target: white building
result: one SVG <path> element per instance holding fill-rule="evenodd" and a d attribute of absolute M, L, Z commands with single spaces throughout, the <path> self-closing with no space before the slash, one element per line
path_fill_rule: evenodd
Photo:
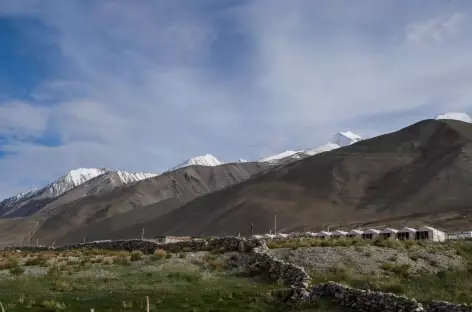
<path fill-rule="evenodd" d="M 331 238 L 336 239 L 345 238 L 348 232 L 340 230 L 338 230 L 334 231 L 331 235 Z"/>
<path fill-rule="evenodd" d="M 361 230 L 360 230 L 352 229 L 354 230 L 350 230 L 346 235 L 347 238 L 351 239 L 362 238 L 362 234 L 365 233 Z"/>
<path fill-rule="evenodd" d="M 398 230 L 391 228 L 384 228 L 380 233 L 380 237 L 382 237 L 384 239 L 396 239 L 396 238 L 398 231 Z"/>
<path fill-rule="evenodd" d="M 397 234 L 397 238 L 400 240 L 415 240 L 416 238 L 416 234 L 417 230 L 412 228 L 406 227 L 405 227 L 400 230 L 399 230 Z"/>
<path fill-rule="evenodd" d="M 332 232 L 324 231 L 320 231 L 322 232 L 319 232 L 317 236 L 318 238 L 323 240 L 326 239 L 330 238 L 330 237 L 332 234 Z"/>
<path fill-rule="evenodd" d="M 439 241 L 444 241 L 446 238 L 446 234 L 443 232 L 434 228 L 427 226 L 423 226 L 416 231 L 416 235 L 415 236 L 416 240 L 420 240 Z"/>
<path fill-rule="evenodd" d="M 464 232 L 459 232 L 447 233 L 447 239 L 457 240 L 458 239 L 472 239 L 472 231 L 462 231 Z"/>
<path fill-rule="evenodd" d="M 364 231 L 362 235 L 362 238 L 365 239 L 375 239 L 380 233 L 380 231 L 376 229 L 369 229 L 365 231 Z"/>

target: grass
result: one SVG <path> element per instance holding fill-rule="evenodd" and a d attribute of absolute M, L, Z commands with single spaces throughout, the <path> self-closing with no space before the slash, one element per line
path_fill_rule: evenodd
<path fill-rule="evenodd" d="M 145 311 L 146 303 L 146 296 L 150 296 L 150 311 L 271 311 L 275 312 L 288 310 L 286 306 L 269 298 L 267 293 L 281 286 L 274 283 L 268 283 L 255 279 L 239 277 L 224 270 L 224 263 L 218 255 L 210 253 L 198 262 L 191 262 L 190 258 L 168 257 L 168 253 L 159 250 L 150 256 L 132 252 L 122 252 L 104 256 L 93 250 L 79 255 L 78 261 L 69 262 L 65 256 L 50 255 L 51 262 L 45 274 L 39 276 L 24 274 L 8 278 L 0 277 L 0 295 L 1 301 L 7 312 L 18 311 L 89 311 L 93 308 L 95 312 L 106 311 Z M 334 312 L 339 310 L 333 308 L 329 301 L 322 300 L 318 311 Z M 103 259 L 114 256 L 114 264 L 105 264 L 104 261 L 92 263 L 91 259 Z M 28 271 L 39 267 L 39 261 L 29 260 Z M 10 268 L 26 268 L 18 260 Z M 39 255 L 31 255 L 22 261 L 25 265 L 28 259 L 37 259 Z"/>

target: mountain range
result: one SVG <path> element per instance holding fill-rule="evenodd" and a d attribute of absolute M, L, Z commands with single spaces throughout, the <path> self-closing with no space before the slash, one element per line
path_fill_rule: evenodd
<path fill-rule="evenodd" d="M 277 214 L 281 230 L 305 230 L 331 225 L 362 225 L 382 222 L 393 223 L 412 222 L 417 219 L 421 222 L 428 216 L 431 224 L 437 221 L 432 216 L 440 216 L 441 225 L 450 228 L 468 226 L 468 200 L 467 188 L 471 186 L 472 119 L 465 113 L 447 113 L 430 120 L 425 120 L 395 132 L 368 139 L 363 138 L 349 131 L 337 133 L 327 144 L 315 148 L 281 153 L 252 162 L 241 159 L 232 163 L 223 163 L 210 154 L 189 159 L 162 174 L 152 173 L 133 173 L 103 169 L 75 169 L 52 183 L 4 200 L 0 204 L 0 245 L 25 242 L 38 239 L 44 243 L 63 243 L 81 240 L 136 237 L 144 229 L 149 236 L 168 234 L 203 235 L 247 233 L 249 222 L 255 222 L 259 231 L 269 231 L 273 224 L 272 215 Z"/>

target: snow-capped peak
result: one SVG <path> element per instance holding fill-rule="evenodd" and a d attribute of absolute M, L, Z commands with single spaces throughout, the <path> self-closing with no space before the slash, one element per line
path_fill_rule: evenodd
<path fill-rule="evenodd" d="M 73 188 L 87 181 L 105 173 L 107 171 L 106 169 L 88 168 L 78 168 L 71 171 L 56 181 L 51 183 L 47 186 L 52 194 L 52 197 L 57 197 L 68 191 Z"/>
<path fill-rule="evenodd" d="M 440 114 L 435 117 L 435 119 L 440 120 L 442 119 L 457 120 L 465 122 L 472 123 L 472 118 L 468 114 L 459 112 L 449 112 L 441 114 Z"/>
<path fill-rule="evenodd" d="M 354 143 L 362 140 L 363 138 L 356 134 L 350 131 L 346 131 L 348 132 L 339 132 L 335 134 L 335 135 L 329 143 L 333 143 L 342 147 L 350 145 Z"/>
<path fill-rule="evenodd" d="M 261 162 L 278 163 L 285 158 L 289 158 L 293 160 L 297 160 L 307 156 L 308 155 L 310 156 L 342 147 L 350 145 L 364 139 L 362 137 L 350 131 L 345 132 L 339 132 L 335 134 L 331 141 L 326 144 L 322 145 L 318 147 L 299 151 L 295 151 L 291 150 L 287 151 L 271 156 L 258 160 Z"/>
<path fill-rule="evenodd" d="M 194 165 L 209 166 L 216 166 L 224 164 L 224 163 L 218 160 L 217 158 L 210 154 L 205 154 L 207 155 L 194 157 L 178 165 L 171 169 L 171 171 L 188 166 Z"/>
<path fill-rule="evenodd" d="M 240 159 L 236 162 L 239 163 L 244 163 L 249 162 L 245 159 Z"/>

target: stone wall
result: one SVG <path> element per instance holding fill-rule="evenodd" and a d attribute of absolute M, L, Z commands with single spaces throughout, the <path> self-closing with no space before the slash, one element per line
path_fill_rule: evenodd
<path fill-rule="evenodd" d="M 310 297 L 321 296 L 331 297 L 337 303 L 354 311 L 375 312 L 383 311 L 388 312 L 411 312 L 416 311 L 439 312 L 472 312 L 472 306 L 464 304 L 454 304 L 442 301 L 436 301 L 428 305 L 424 305 L 414 299 L 390 293 L 357 289 L 341 284 L 330 282 L 330 283 L 314 285 L 311 290 Z"/>
<path fill-rule="evenodd" d="M 422 304 L 413 299 L 409 299 L 404 296 L 400 296 L 390 293 L 386 293 L 374 291 L 363 290 L 352 288 L 346 285 L 330 282 L 330 283 L 315 285 L 312 289 L 312 293 L 319 296 L 328 296 L 334 299 L 340 305 L 351 309 L 355 311 L 376 312 L 381 311 L 390 312 L 405 311 L 403 312 L 424 311 Z"/>
<path fill-rule="evenodd" d="M 472 312 L 472 307 L 471 305 L 463 304 L 453 304 L 448 302 L 440 301 L 436 301 L 426 306 L 426 311 L 431 312 Z"/>

